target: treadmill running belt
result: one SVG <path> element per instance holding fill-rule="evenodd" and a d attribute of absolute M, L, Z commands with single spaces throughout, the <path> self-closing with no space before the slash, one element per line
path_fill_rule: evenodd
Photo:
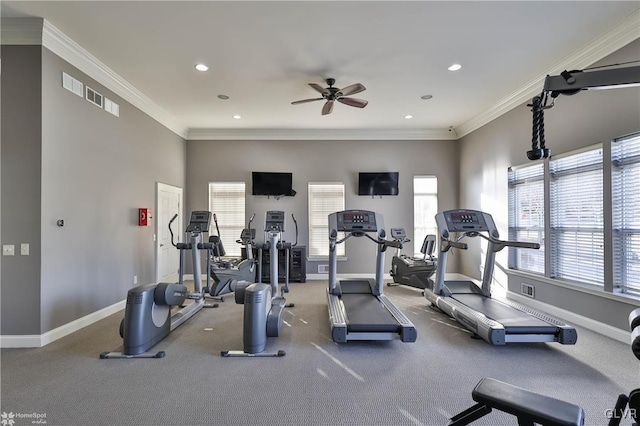
<path fill-rule="evenodd" d="M 494 299 L 485 297 L 478 294 L 454 294 L 453 298 L 459 302 L 497 322 L 501 323 L 505 328 L 507 333 L 513 334 L 524 333 L 553 333 L 557 330 L 556 326 L 550 324 L 527 313 L 511 307 Z"/>
<path fill-rule="evenodd" d="M 345 311 L 347 318 L 347 322 L 348 330 L 352 332 L 398 332 L 400 327 L 398 323 L 392 315 L 376 297 L 370 294 L 343 294 L 341 299 L 345 307 Z"/>

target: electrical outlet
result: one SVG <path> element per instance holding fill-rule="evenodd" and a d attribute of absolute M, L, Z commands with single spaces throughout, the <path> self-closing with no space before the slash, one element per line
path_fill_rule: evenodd
<path fill-rule="evenodd" d="M 137 284 L 138 280 L 138 279 L 137 275 L 133 277 L 133 284 Z"/>
<path fill-rule="evenodd" d="M 2 252 L 3 256 L 14 256 L 14 245 L 3 245 L 3 250 Z"/>

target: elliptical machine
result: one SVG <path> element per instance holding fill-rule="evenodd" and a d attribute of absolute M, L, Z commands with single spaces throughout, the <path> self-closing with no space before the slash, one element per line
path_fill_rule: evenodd
<path fill-rule="evenodd" d="M 423 255 L 422 258 L 418 257 L 412 257 L 401 254 L 401 247 L 397 248 L 392 260 L 392 268 L 390 272 L 395 285 L 399 284 L 411 286 L 420 289 L 433 288 L 434 282 L 431 278 L 437 269 L 437 260 L 433 255 L 436 245 L 436 236 L 432 234 L 428 234 L 423 241 L 420 251 Z M 391 228 L 391 235 L 394 240 L 399 241 L 401 245 L 412 240 L 407 238 L 406 233 L 404 228 Z M 393 284 L 388 283 L 389 286 Z"/>
<path fill-rule="evenodd" d="M 265 236 L 265 244 L 259 248 L 261 261 L 261 249 L 268 249 L 270 254 L 270 284 L 242 282 L 237 284 L 235 292 L 236 303 L 244 304 L 243 337 L 243 351 L 233 350 L 220 352 L 222 357 L 283 357 L 286 351 L 282 350 L 272 353 L 264 353 L 268 337 L 278 337 L 281 333 L 283 308 L 295 306 L 287 303 L 283 293 L 289 293 L 288 282 L 288 260 L 290 253 L 291 243 L 282 241 L 282 234 L 284 230 L 284 211 L 267 211 L 266 215 Z M 285 250 L 286 265 L 285 283 L 279 295 L 278 270 L 278 250 Z"/>
<path fill-rule="evenodd" d="M 211 217 L 211 213 L 207 211 L 195 211 L 191 213 L 190 221 L 185 231 L 187 242 L 177 244 L 173 242 L 174 235 L 171 228 L 172 224 L 179 215 L 175 214 L 169 223 L 172 245 L 180 250 L 179 283 L 144 284 L 128 290 L 125 312 L 125 316 L 120 325 L 120 335 L 123 339 L 123 352 L 104 352 L 100 354 L 100 359 L 145 358 L 161 358 L 165 356 L 165 352 L 149 353 L 148 350 L 164 338 L 172 331 L 189 319 L 205 307 L 217 307 L 217 304 L 209 305 L 205 304 L 201 275 L 201 269 L 200 250 L 212 250 L 212 244 L 201 242 L 203 233 L 208 231 Z M 184 283 L 184 271 L 186 250 L 191 250 L 192 257 L 194 281 L 194 291 L 190 293 Z M 175 313 L 171 315 L 171 306 L 182 306 Z M 186 299 L 192 299 L 191 303 L 183 305 Z M 210 279 L 207 274 L 207 287 L 210 283 Z M 209 268 L 210 259 L 208 256 L 207 267 Z"/>
<path fill-rule="evenodd" d="M 248 222 L 247 227 L 242 230 L 240 237 L 236 242 L 245 246 L 246 258 L 240 261 L 228 261 L 221 259 L 226 253 L 222 244 L 216 215 L 213 213 L 213 217 L 217 232 L 217 236 L 209 236 L 209 242 L 213 244 L 212 253 L 213 260 L 208 271 L 214 282 L 212 287 L 207 287 L 208 292 L 212 298 L 219 300 L 223 303 L 224 299 L 222 295 L 234 292 L 238 282 L 245 281 L 254 282 L 256 271 L 253 255 L 253 241 L 255 237 L 255 229 L 251 229 L 251 224 L 256 214 L 252 215 Z"/>

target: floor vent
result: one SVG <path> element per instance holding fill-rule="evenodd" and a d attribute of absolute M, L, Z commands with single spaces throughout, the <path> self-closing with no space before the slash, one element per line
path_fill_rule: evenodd
<path fill-rule="evenodd" d="M 521 293 L 526 296 L 531 298 L 535 298 L 535 290 L 534 286 L 529 284 L 523 283 L 521 283 Z"/>

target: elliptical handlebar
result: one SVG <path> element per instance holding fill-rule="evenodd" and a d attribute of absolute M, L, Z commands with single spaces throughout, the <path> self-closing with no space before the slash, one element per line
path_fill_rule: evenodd
<path fill-rule="evenodd" d="M 177 247 L 176 243 L 174 243 L 174 235 L 171 226 L 172 224 L 178 216 L 178 213 L 176 213 L 169 222 L 168 225 L 171 237 L 171 243 L 174 247 L 178 248 Z"/>
<path fill-rule="evenodd" d="M 297 246 L 298 242 L 298 225 L 295 217 L 293 213 L 291 214 L 295 227 L 295 237 L 296 235 L 295 243 L 291 246 L 293 247 Z"/>

